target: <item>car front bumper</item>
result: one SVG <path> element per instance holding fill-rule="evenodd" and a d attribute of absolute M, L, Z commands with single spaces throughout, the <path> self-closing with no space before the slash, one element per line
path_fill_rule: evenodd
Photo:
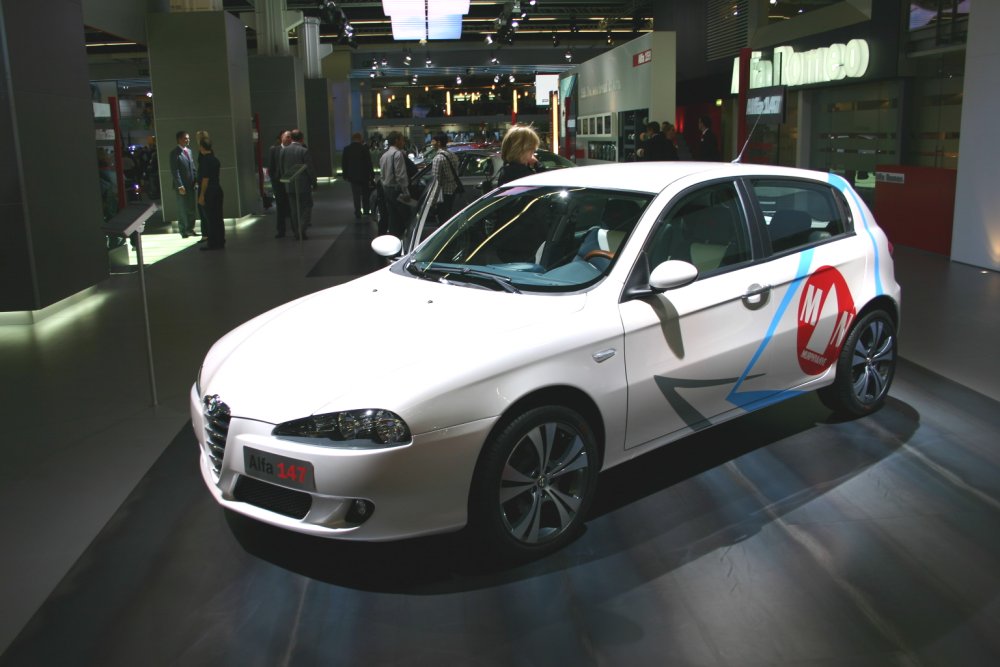
<path fill-rule="evenodd" d="M 192 425 L 200 446 L 200 465 L 203 479 L 219 505 L 268 524 L 311 535 L 332 538 L 373 541 L 392 540 L 459 529 L 466 524 L 469 489 L 480 450 L 496 419 L 485 419 L 414 436 L 409 444 L 392 448 L 365 450 L 336 448 L 271 436 L 273 424 L 236 417 L 231 418 L 219 471 L 215 471 L 206 439 L 206 418 L 195 386 L 190 393 Z M 244 453 L 246 446 L 264 453 L 312 463 L 316 491 L 304 491 L 261 479 L 245 470 Z M 374 508 L 362 523 L 350 514 L 356 500 L 370 501 Z"/>

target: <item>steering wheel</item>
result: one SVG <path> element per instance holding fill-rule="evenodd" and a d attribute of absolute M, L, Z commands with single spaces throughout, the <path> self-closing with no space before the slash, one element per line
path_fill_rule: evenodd
<path fill-rule="evenodd" d="M 610 251 L 601 249 L 590 250 L 583 258 L 584 260 L 589 262 L 592 258 L 599 257 L 604 258 L 610 261 L 614 260 L 614 253 Z"/>

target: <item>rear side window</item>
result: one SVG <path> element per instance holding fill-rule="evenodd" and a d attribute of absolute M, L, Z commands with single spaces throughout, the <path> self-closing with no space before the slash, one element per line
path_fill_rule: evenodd
<path fill-rule="evenodd" d="M 776 254 L 811 245 L 845 234 L 850 230 L 844 215 L 844 211 L 831 187 L 820 183 L 790 179 L 752 179 L 751 185 L 765 222 L 772 252 Z"/>

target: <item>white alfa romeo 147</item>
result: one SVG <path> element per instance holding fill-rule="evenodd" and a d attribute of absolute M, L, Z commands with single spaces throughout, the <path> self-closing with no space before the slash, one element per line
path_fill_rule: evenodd
<path fill-rule="evenodd" d="M 460 529 L 466 525 L 495 552 L 516 558 L 548 553 L 570 541 L 581 527 L 597 488 L 599 472 L 699 430 L 814 389 L 836 411 L 863 417 L 883 405 L 894 374 L 900 301 L 888 240 L 857 193 L 838 175 L 789 168 L 719 163 L 679 162 L 594 166 L 541 173 L 498 188 L 469 205 L 413 249 L 382 270 L 290 302 L 248 321 L 215 343 L 205 359 L 189 398 L 204 480 L 220 505 L 266 523 L 311 535 L 358 540 L 388 540 Z"/>

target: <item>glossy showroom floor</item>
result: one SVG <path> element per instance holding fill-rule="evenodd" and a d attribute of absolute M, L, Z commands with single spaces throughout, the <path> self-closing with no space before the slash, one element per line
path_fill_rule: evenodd
<path fill-rule="evenodd" d="M 0 325 L 3 438 L 0 471 L 0 665 L 212 665 L 701 665 L 764 666 L 1000 665 L 1000 356 L 1000 276 L 900 247 L 895 254 L 904 300 L 900 363 L 890 401 L 881 412 L 860 421 L 835 421 L 813 396 L 802 397 L 700 434 L 603 475 L 586 533 L 559 554 L 519 567 L 488 566 L 470 558 L 462 534 L 377 545 L 336 543 L 289 534 L 222 513 L 202 485 L 186 405 L 187 392 L 206 348 L 227 330 L 263 310 L 378 267 L 367 246 L 372 223 L 354 223 L 344 183 L 321 186 L 310 241 L 274 240 L 272 218 L 230 226 L 225 252 L 201 252 L 191 246 L 146 269 L 159 406 L 152 408 L 137 275 L 115 275 L 86 300 L 33 326 Z"/>

